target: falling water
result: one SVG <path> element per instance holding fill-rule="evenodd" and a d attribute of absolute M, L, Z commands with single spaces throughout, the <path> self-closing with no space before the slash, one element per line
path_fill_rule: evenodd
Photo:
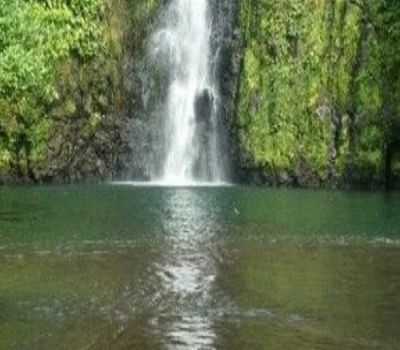
<path fill-rule="evenodd" d="M 169 184 L 183 184 L 201 182 L 222 182 L 227 180 L 222 159 L 218 128 L 218 107 L 220 99 L 216 79 L 212 71 L 213 61 L 211 47 L 212 22 L 207 0 L 172 0 L 166 11 L 164 20 L 160 30 L 154 36 L 152 43 L 152 52 L 167 70 L 167 90 L 163 104 L 163 142 L 159 170 L 151 174 L 152 180 L 157 180 Z"/>

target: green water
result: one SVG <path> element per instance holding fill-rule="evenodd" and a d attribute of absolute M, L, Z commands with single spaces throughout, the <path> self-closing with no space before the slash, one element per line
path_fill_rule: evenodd
<path fill-rule="evenodd" d="M 400 195 L 379 193 L 276 190 L 242 187 L 174 189 L 104 185 L 94 186 L 0 188 L 0 349 L 306 349 L 400 349 Z"/>

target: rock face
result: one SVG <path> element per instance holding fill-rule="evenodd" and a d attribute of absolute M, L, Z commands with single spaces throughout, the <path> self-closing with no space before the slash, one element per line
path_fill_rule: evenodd
<path fill-rule="evenodd" d="M 146 153 L 147 138 L 146 125 L 141 118 L 140 112 L 142 103 L 141 95 L 141 81 L 138 77 L 137 63 L 143 54 L 153 18 L 158 12 L 158 2 L 142 0 L 132 3 L 126 0 L 107 3 L 109 10 L 103 24 L 113 36 L 104 38 L 104 51 L 89 60 L 81 60 L 72 53 L 60 64 L 56 87 L 59 96 L 47 110 L 50 122 L 47 135 L 45 155 L 34 161 L 27 156 L 25 160 L 15 159 L 9 172 L 0 171 L 0 183 L 54 182 L 59 183 L 89 181 L 100 181 L 125 178 L 129 174 L 138 178 L 145 173 L 143 168 L 145 163 L 142 159 Z"/>
<path fill-rule="evenodd" d="M 50 131 L 47 155 L 45 161 L 38 163 L 32 170 L 34 180 L 40 182 L 68 182 L 88 180 L 104 180 L 110 178 L 117 172 L 120 165 L 118 164 L 119 150 L 124 142 L 123 124 L 124 120 L 114 104 L 116 100 L 115 95 L 121 93 L 118 87 L 118 76 L 115 71 L 107 71 L 104 62 L 98 62 L 88 65 L 82 65 L 78 62 L 71 60 L 64 65 L 59 88 L 61 98 L 52 112 L 54 116 Z"/>
<path fill-rule="evenodd" d="M 161 101 L 165 100 L 165 88 L 168 83 L 168 73 L 155 63 L 153 53 L 149 51 L 149 43 L 157 21 L 152 21 L 147 17 L 142 19 L 146 26 L 136 23 L 124 29 L 121 55 L 114 57 L 109 57 L 85 63 L 72 60 L 66 62 L 59 83 L 60 99 L 51 112 L 55 117 L 50 132 L 46 159 L 34 165 L 29 173 L 23 176 L 10 176 L 7 181 L 60 182 L 119 180 L 149 180 L 150 174 L 159 172 L 157 168 L 161 162 L 159 158 L 165 141 L 162 134 L 165 120 Z M 239 160 L 245 156 L 238 140 L 235 126 L 236 112 L 243 46 L 238 21 L 239 4 L 237 0 L 210 0 L 209 4 L 212 15 L 212 70 L 217 77 L 219 94 L 217 129 L 223 143 L 221 147 L 227 155 L 229 171 L 233 179 L 242 179 L 248 177 L 248 169 L 243 170 L 242 164 Z M 198 144 L 209 145 L 210 126 L 210 118 L 216 97 L 212 91 L 206 90 L 199 93 L 195 107 L 198 126 Z M 202 149 L 196 162 L 199 167 L 210 160 L 210 149 Z"/>
<path fill-rule="evenodd" d="M 299 6 L 283 7 L 277 2 L 260 2 L 245 0 L 208 0 L 212 15 L 211 52 L 212 70 L 218 81 L 218 94 L 207 89 L 198 93 L 195 107 L 198 129 L 198 144 L 209 144 L 211 109 L 219 105 L 217 127 L 223 141 L 221 147 L 226 152 L 232 180 L 262 184 L 300 186 L 381 185 L 400 182 L 400 147 L 397 112 L 396 80 L 382 92 L 377 81 L 379 63 L 374 55 L 377 43 L 371 28 L 357 18 L 361 15 L 357 6 L 343 0 L 312 3 L 296 0 Z M 72 54 L 60 65 L 57 88 L 58 96 L 52 105 L 46 107 L 46 115 L 51 121 L 47 134 L 45 157 L 37 157 L 30 149 L 22 148 L 10 158 L 0 154 L 0 165 L 10 163 L 9 168 L 0 168 L 0 183 L 21 182 L 61 182 L 119 180 L 148 180 L 151 174 L 158 173 L 166 143 L 164 139 L 165 110 L 161 101 L 165 101 L 169 74 L 148 49 L 160 6 L 167 6 L 164 0 L 108 0 L 112 17 L 103 20 L 115 26 L 109 30 L 112 44 L 90 61 L 80 60 Z M 209 161 L 210 149 L 204 148 L 196 161 L 197 167 Z M 380 117 L 387 115 L 387 125 L 383 127 Z M 322 30 L 315 31 L 317 21 Z M 0 124 L 0 139 L 4 137 Z M 21 133 L 25 145 L 27 136 Z M 122 6 L 117 13 L 114 6 Z"/>
<path fill-rule="evenodd" d="M 239 31 L 234 29 L 236 25 L 238 8 L 236 0 L 209 0 L 209 8 L 212 16 L 211 51 L 211 71 L 218 83 L 217 92 L 210 88 L 199 92 L 195 103 L 196 125 L 196 142 L 199 146 L 198 158 L 195 162 L 194 173 L 201 174 L 203 178 L 212 177 L 204 174 L 205 164 L 210 164 L 211 148 L 211 128 L 217 128 L 219 147 L 224 155 L 223 162 L 228 174 L 234 173 L 235 155 L 234 125 L 235 103 L 240 67 L 240 40 Z M 126 162 L 127 166 L 124 177 L 128 179 L 148 179 L 151 175 L 163 173 L 162 165 L 165 157 L 165 147 L 168 143 L 163 132 L 166 126 L 165 105 L 170 81 L 168 65 L 157 55 L 161 54 L 151 46 L 152 40 L 157 40 L 150 35 L 147 39 L 148 43 L 147 52 L 136 64 L 131 81 L 135 81 L 133 94 L 135 103 L 134 111 L 135 117 L 128 129 L 131 141 L 129 147 L 131 151 Z M 217 116 L 217 125 L 211 123 L 211 116 L 213 112 Z M 161 17 L 160 22 L 166 19 Z"/>
<path fill-rule="evenodd" d="M 201 149 L 195 162 L 195 173 L 200 173 L 200 169 L 202 169 L 202 164 L 210 163 L 211 159 L 211 151 L 210 147 L 211 143 L 210 137 L 211 137 L 212 120 L 211 119 L 213 111 L 214 101 L 214 97 L 211 91 L 206 89 L 196 97 L 195 108 L 197 131 L 197 136 L 198 138 L 197 143 L 201 145 Z M 206 174 L 209 179 L 212 174 Z"/>
<path fill-rule="evenodd" d="M 242 43 L 241 32 L 239 28 L 239 0 L 211 0 L 211 8 L 213 15 L 213 31 L 212 35 L 214 60 L 216 74 L 219 85 L 220 99 L 221 99 L 219 115 L 219 123 L 218 127 L 224 141 L 223 149 L 228 153 L 227 157 L 230 161 L 229 168 L 230 166 L 231 179 L 236 181 L 239 175 L 238 156 L 240 153 L 235 124 L 237 109 L 237 101 L 239 89 L 239 83 L 243 48 Z"/>
<path fill-rule="evenodd" d="M 207 89 L 206 89 L 199 94 L 198 94 L 196 99 L 195 106 L 196 121 L 199 123 L 209 124 L 213 106 L 214 101 L 214 97 L 211 91 Z"/>
<path fill-rule="evenodd" d="M 279 185 L 346 187 L 381 187 L 393 184 L 400 175 L 399 148 L 396 142 L 396 126 L 400 125 L 399 104 L 398 43 L 398 33 L 388 34 L 387 27 L 391 22 L 382 23 L 379 18 L 386 15 L 393 19 L 394 5 L 388 4 L 374 7 L 372 3 L 360 8 L 357 3 L 345 0 L 308 2 L 301 0 L 292 0 L 290 6 L 284 6 L 278 1 L 258 1 L 240 0 L 239 26 L 243 35 L 242 63 L 239 94 L 235 104 L 237 111 L 234 122 L 239 166 L 242 180 Z M 385 53 L 390 46 L 391 54 Z M 392 53 L 397 58 L 391 59 Z"/>

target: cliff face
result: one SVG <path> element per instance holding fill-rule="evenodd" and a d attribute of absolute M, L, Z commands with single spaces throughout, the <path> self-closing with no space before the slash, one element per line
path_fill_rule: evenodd
<path fill-rule="evenodd" d="M 400 173 L 399 130 L 400 121 L 399 34 L 400 13 L 395 1 L 304 0 L 260 1 L 240 0 L 240 17 L 239 24 L 243 37 L 244 48 L 237 117 L 235 123 L 241 151 L 240 164 L 246 179 L 277 184 L 290 184 L 304 186 L 337 185 L 350 184 L 354 185 L 389 184 L 395 182 Z"/>
<path fill-rule="evenodd" d="M 400 7 L 396 0 L 209 0 L 213 16 L 212 50 L 221 92 L 221 130 L 231 142 L 225 146 L 234 164 L 240 181 L 301 186 L 340 186 L 344 185 L 381 186 L 400 183 Z M 0 158 L 0 182 L 61 182 L 118 178 L 147 178 L 149 164 L 156 163 L 154 148 L 162 126 L 162 109 L 149 114 L 149 105 L 158 106 L 159 88 L 165 81 L 165 72 L 147 60 L 146 52 L 155 17 L 165 2 L 160 0 L 84 0 L 64 6 L 39 1 L 17 4 L 11 0 L 6 0 L 0 9 Z"/>
<path fill-rule="evenodd" d="M 118 176 L 125 172 L 126 159 L 131 152 L 130 145 L 129 125 L 136 116 L 135 112 L 137 102 L 135 81 L 132 77 L 136 62 L 142 54 L 152 17 L 156 14 L 159 2 L 152 0 L 129 1 L 125 0 L 86 0 L 65 5 L 44 3 L 40 1 L 17 5 L 12 1 L 0 11 L 4 35 L 0 40 L 3 53 L 0 57 L 0 71 L 3 75 L 0 84 L 0 182 L 65 182 L 91 179 L 102 180 Z M 16 47 L 22 52 L 15 54 Z M 10 80 L 3 78 L 9 73 Z M 23 21 L 19 27 L 17 21 Z"/>
<path fill-rule="evenodd" d="M 127 170 L 124 174 L 125 179 L 146 180 L 153 176 L 162 174 L 165 151 L 165 147 L 168 142 L 168 138 L 164 131 L 167 118 L 166 111 L 166 103 L 171 82 L 171 66 L 163 55 L 158 55 L 159 51 L 155 44 L 159 38 L 159 30 L 164 27 L 170 19 L 170 12 L 161 10 L 159 15 L 153 26 L 153 33 L 146 38 L 147 46 L 141 58 L 136 64 L 132 76 L 126 78 L 133 83 L 133 94 L 137 103 L 132 111 L 135 116 L 128 128 L 130 136 L 130 156 L 126 157 L 126 166 Z M 219 159 L 228 175 L 232 173 L 235 154 L 234 130 L 235 104 L 239 75 L 241 49 L 240 45 L 240 31 L 237 27 L 238 11 L 237 1 L 229 0 L 208 0 L 211 27 L 209 67 L 212 76 L 217 82 L 218 105 L 217 115 L 218 148 L 222 150 Z M 202 162 L 206 163 L 210 156 L 208 146 L 210 145 L 209 138 L 212 133 L 208 119 L 211 101 L 215 96 L 205 90 L 199 93 L 195 108 L 198 116 L 204 115 L 197 120 L 197 135 L 202 145 L 202 151 L 198 159 L 198 165 Z M 170 5 L 169 1 L 163 5 Z"/>
<path fill-rule="evenodd" d="M 130 128 L 132 124 L 139 117 L 137 112 L 140 102 L 137 95 L 138 88 L 135 76 L 138 62 L 143 54 L 152 19 L 157 14 L 158 2 L 153 0 L 130 1 L 126 0 L 113 0 L 104 2 L 106 9 L 99 25 L 103 27 L 103 50 L 87 62 L 81 62 L 70 56 L 61 67 L 61 72 L 58 88 L 62 97 L 61 104 L 51 113 L 55 118 L 50 135 L 48 152 L 35 178 L 54 181 L 104 180 L 123 177 L 126 172 L 127 165 L 132 155 Z"/>
<path fill-rule="evenodd" d="M 239 25 L 239 1 L 235 0 L 214 0 L 210 2 L 213 15 L 213 34 L 212 36 L 214 61 L 216 73 L 216 77 L 219 83 L 219 90 L 221 101 L 219 116 L 221 125 L 219 132 L 222 134 L 221 138 L 226 141 L 223 147 L 224 151 L 228 154 L 226 158 L 230 160 L 228 166 L 230 167 L 229 172 L 232 179 L 238 180 L 238 161 L 237 157 L 240 152 L 240 146 L 236 138 L 236 128 L 235 121 L 237 110 L 237 102 L 239 87 L 241 63 L 243 49 L 242 46 L 242 37 Z"/>

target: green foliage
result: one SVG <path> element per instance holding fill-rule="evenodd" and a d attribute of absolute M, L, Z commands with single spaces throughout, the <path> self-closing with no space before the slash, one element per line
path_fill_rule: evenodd
<path fill-rule="evenodd" d="M 60 1 L 56 2 L 46 1 L 48 2 L 18 1 L 12 0 L 4 7 L 2 16 L 0 19 L 1 37 L 0 41 L 2 50 L 0 60 L 0 97 L 7 97 L 21 93 L 34 92 L 36 96 L 43 98 L 47 101 L 54 98 L 54 91 L 52 91 L 55 66 L 59 60 L 67 55 L 72 51 L 76 51 L 81 59 L 87 59 L 93 56 L 99 48 L 100 30 L 96 24 L 102 13 L 99 0 L 71 1 L 68 6 Z"/>
<path fill-rule="evenodd" d="M 124 40 L 129 27 L 134 28 L 139 34 L 144 26 L 142 22 L 155 8 L 158 2 L 154 0 L 127 1 L 111 0 L 0 0 L 0 175 L 11 171 L 23 175 L 30 174 L 35 165 L 45 160 L 50 140 L 52 129 L 55 121 L 76 116 L 86 119 L 82 127 L 83 132 L 91 135 L 99 126 L 108 103 L 117 104 L 121 94 L 115 89 L 119 85 L 118 67 L 122 59 Z M 100 96 L 101 102 L 90 102 Z M 129 23 L 134 16 L 134 24 Z"/>
<path fill-rule="evenodd" d="M 45 155 L 46 145 L 50 123 L 49 111 L 51 106 L 58 98 L 58 93 L 56 87 L 56 75 L 58 67 L 61 61 L 70 55 L 74 55 L 81 61 L 90 60 L 101 47 L 101 28 L 99 24 L 104 11 L 100 0 L 50 1 L 3 0 L 0 12 L 0 104 L 1 108 L 0 131 L 1 138 L 0 143 L 1 167 L 8 161 L 18 162 L 22 158 L 24 163 L 38 160 Z"/>
<path fill-rule="evenodd" d="M 294 168 L 300 161 L 314 166 L 315 170 L 323 172 L 327 150 L 326 141 L 328 126 L 326 122 L 310 112 L 318 97 L 316 93 L 320 91 L 319 72 L 320 68 L 319 55 L 323 48 L 314 18 L 322 17 L 320 12 L 312 6 L 312 2 L 287 0 L 278 2 L 265 0 L 242 7 L 242 19 L 252 19 L 253 23 L 245 33 L 246 47 L 244 63 L 244 76 L 241 87 L 241 100 L 239 108 L 240 124 L 242 131 L 242 140 L 259 165 L 268 167 L 277 172 Z M 315 38 L 309 41 L 308 36 L 313 33 Z"/>
<path fill-rule="evenodd" d="M 280 0 L 241 0 L 240 22 L 245 44 L 237 124 L 241 142 L 256 165 L 270 170 L 275 174 L 286 172 L 292 173 L 299 168 L 323 181 L 333 176 L 344 178 L 357 177 L 379 180 L 382 176 L 383 159 L 382 152 L 384 140 L 395 137 L 384 131 L 382 116 L 390 101 L 398 107 L 399 80 L 394 71 L 399 71 L 400 47 L 400 6 L 397 1 L 369 0 Z M 399 121 L 398 109 L 392 107 L 390 129 Z M 384 86 L 390 80 L 394 81 L 388 93 L 385 98 Z"/>

